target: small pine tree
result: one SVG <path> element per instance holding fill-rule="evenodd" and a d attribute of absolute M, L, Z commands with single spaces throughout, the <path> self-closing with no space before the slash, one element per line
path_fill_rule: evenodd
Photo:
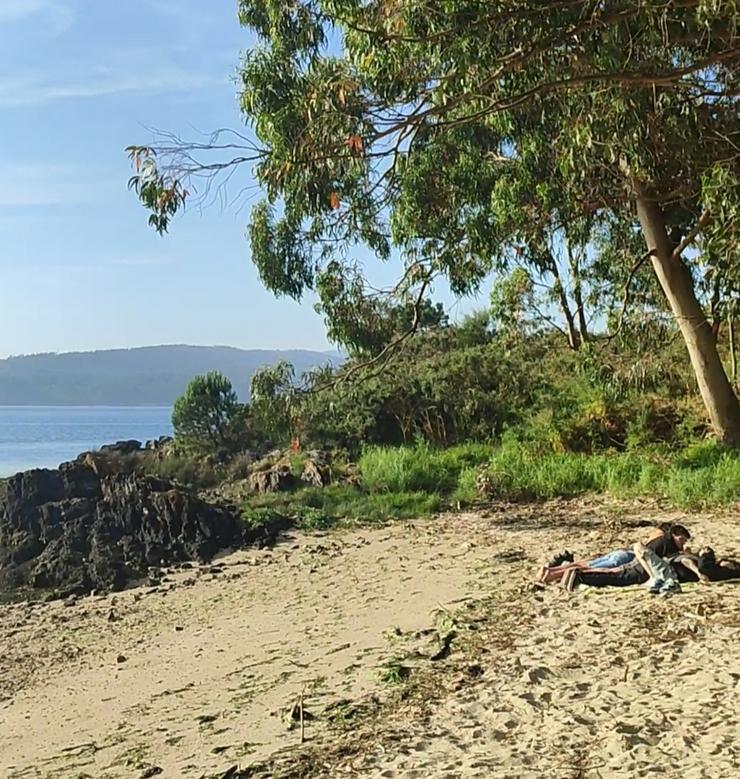
<path fill-rule="evenodd" d="M 184 394 L 177 399 L 174 405 L 172 420 L 176 441 L 186 449 L 206 454 L 222 455 L 233 450 L 240 438 L 241 428 L 245 425 L 246 407 L 240 403 L 229 379 L 218 371 L 212 371 L 203 375 L 197 376 L 190 381 Z"/>

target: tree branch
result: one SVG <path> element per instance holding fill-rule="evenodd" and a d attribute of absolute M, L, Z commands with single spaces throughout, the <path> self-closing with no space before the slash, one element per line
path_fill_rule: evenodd
<path fill-rule="evenodd" d="M 635 276 L 644 263 L 653 255 L 655 250 L 651 249 L 644 254 L 640 258 L 635 264 L 631 270 L 624 287 L 621 310 L 616 329 L 613 333 L 602 338 L 608 342 L 614 339 L 622 330 L 629 300 L 630 287 Z"/>
<path fill-rule="evenodd" d="M 675 248 L 672 253 L 671 258 L 675 260 L 679 259 L 684 250 L 692 243 L 701 231 L 711 220 L 711 215 L 708 211 L 704 211 L 701 215 L 696 225 L 680 242 Z"/>
<path fill-rule="evenodd" d="M 428 276 L 422 282 L 414 304 L 414 317 L 409 329 L 390 342 L 376 355 L 370 359 L 358 363 L 348 368 L 342 375 L 316 389 L 319 392 L 346 383 L 352 376 L 373 366 L 381 363 L 379 370 L 364 378 L 369 378 L 382 372 L 399 346 L 417 332 L 420 323 L 421 313 L 421 304 L 432 278 Z"/>

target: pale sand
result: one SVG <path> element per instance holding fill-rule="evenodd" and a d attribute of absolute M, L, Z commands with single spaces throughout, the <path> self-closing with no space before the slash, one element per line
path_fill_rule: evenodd
<path fill-rule="evenodd" d="M 175 573 L 155 592 L 142 588 L 66 606 L 58 603 L 0 608 L 0 777 L 144 777 L 157 766 L 162 777 L 217 776 L 236 764 L 243 767 L 273 756 L 264 776 L 491 777 L 572 779 L 598 777 L 732 777 L 740 768 L 740 585 L 690 586 L 670 600 L 658 600 L 638 588 L 568 595 L 555 586 L 533 593 L 525 584 L 547 552 L 567 546 L 581 552 L 601 552 L 641 537 L 644 529 L 621 526 L 607 508 L 555 501 L 543 507 L 512 508 L 484 516 L 468 514 L 322 536 L 298 535 L 271 551 L 238 552 L 218 562 L 223 572 L 193 569 Z M 740 554 L 738 517 L 684 516 L 642 509 L 640 517 L 681 520 L 719 551 Z M 481 615 L 473 642 L 460 626 L 448 658 L 431 663 L 437 645 L 427 633 L 439 609 Z M 389 703 L 344 736 L 327 726 L 324 710 L 339 699 L 367 700 L 374 693 Z M 401 702 L 396 688 L 380 682 L 377 669 L 390 659 L 411 653 L 412 678 L 439 681 L 438 688 Z M 285 715 L 304 693 L 307 745 L 299 747 L 299 728 Z"/>

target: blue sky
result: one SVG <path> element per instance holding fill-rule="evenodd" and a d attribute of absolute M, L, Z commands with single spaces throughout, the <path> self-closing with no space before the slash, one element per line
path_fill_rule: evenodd
<path fill-rule="evenodd" d="M 264 290 L 251 263 L 245 232 L 249 206 L 222 210 L 218 206 L 179 217 L 163 239 L 146 226 L 146 214 L 125 186 L 131 170 L 123 148 L 152 140 L 149 127 L 175 131 L 191 138 L 219 127 L 241 128 L 234 79 L 240 53 L 250 46 L 250 34 L 238 26 L 234 0 L 0 0 L 0 356 L 166 343 L 225 344 L 249 348 L 328 348 L 323 323 L 309 301 L 277 300 Z M 249 171 L 244 170 L 238 186 L 249 185 Z M 455 310 L 474 308 L 470 300 Z"/>

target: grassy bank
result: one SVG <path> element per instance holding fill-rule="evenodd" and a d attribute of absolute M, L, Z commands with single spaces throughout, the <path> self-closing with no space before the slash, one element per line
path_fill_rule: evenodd
<path fill-rule="evenodd" d="M 306 529 L 328 529 L 339 524 L 358 522 L 363 524 L 424 516 L 440 511 L 448 504 L 443 496 L 432 492 L 414 491 L 369 493 L 358 487 L 347 485 L 331 485 L 325 488 L 306 488 L 291 492 L 284 492 L 251 498 L 242 508 L 242 515 L 248 523 L 268 523 L 277 516 L 292 516 L 297 526 Z"/>
<path fill-rule="evenodd" d="M 740 501 L 740 455 L 713 443 L 701 443 L 676 451 L 658 448 L 642 451 L 587 454 L 549 451 L 543 447 L 510 439 L 497 446 L 464 446 L 438 451 L 425 447 L 406 449 L 377 448 L 366 450 L 359 463 L 364 486 L 370 492 L 378 491 L 417 490 L 440 494 L 462 503 L 473 503 L 484 497 L 509 500 L 540 500 L 558 497 L 571 497 L 592 492 L 610 494 L 616 497 L 660 497 L 680 508 L 699 508 L 729 506 Z"/>
<path fill-rule="evenodd" d="M 326 529 L 340 521 L 381 521 L 427 515 L 446 508 L 480 506 L 491 500 L 532 501 L 597 493 L 622 498 L 643 497 L 660 498 L 681 509 L 720 508 L 740 503 L 740 456 L 713 443 L 700 443 L 675 451 L 659 448 L 637 451 L 584 454 L 552 451 L 540 445 L 509 439 L 497 445 L 469 444 L 439 450 L 424 444 L 412 447 L 366 447 L 358 462 L 360 485 L 333 485 L 323 489 L 309 488 L 250 499 L 244 510 L 248 521 L 263 521 L 271 512 L 295 517 L 298 526 Z"/>

